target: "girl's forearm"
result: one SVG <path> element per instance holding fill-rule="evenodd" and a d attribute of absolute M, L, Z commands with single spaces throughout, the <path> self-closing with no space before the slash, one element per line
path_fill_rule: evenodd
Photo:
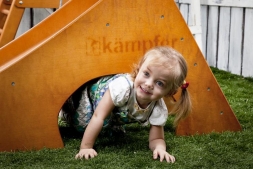
<path fill-rule="evenodd" d="M 162 139 L 154 139 L 156 140 L 151 140 L 149 143 L 149 147 L 151 151 L 152 151 L 158 148 L 161 149 L 165 150 L 166 152 L 166 145 L 164 140 Z"/>
<path fill-rule="evenodd" d="M 81 144 L 80 149 L 85 149 L 92 148 L 94 144 L 96 139 L 102 128 L 103 124 L 103 119 L 98 118 L 97 116 L 93 116 L 84 133 Z"/>
<path fill-rule="evenodd" d="M 111 91 L 107 90 L 104 95 L 97 107 L 84 133 L 80 148 L 83 149 L 85 149 L 92 148 L 98 135 L 101 130 L 103 126 L 104 120 L 110 113 L 113 110 L 114 106 L 113 102 L 111 98 L 110 92 Z"/>

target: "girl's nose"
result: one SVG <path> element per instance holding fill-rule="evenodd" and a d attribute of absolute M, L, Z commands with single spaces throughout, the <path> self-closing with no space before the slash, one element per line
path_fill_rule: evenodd
<path fill-rule="evenodd" d="M 145 84 L 149 89 L 153 89 L 153 84 L 152 80 L 147 80 L 145 83 Z"/>

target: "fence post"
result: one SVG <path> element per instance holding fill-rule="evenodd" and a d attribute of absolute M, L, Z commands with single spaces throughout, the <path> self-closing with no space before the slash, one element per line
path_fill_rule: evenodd
<path fill-rule="evenodd" d="M 201 24 L 200 9 L 200 0 L 191 0 L 191 3 L 190 18 L 192 22 L 192 25 L 189 25 L 189 27 L 191 31 L 194 36 L 197 43 L 201 51 L 202 51 L 202 34 L 201 36 L 202 32 Z"/>

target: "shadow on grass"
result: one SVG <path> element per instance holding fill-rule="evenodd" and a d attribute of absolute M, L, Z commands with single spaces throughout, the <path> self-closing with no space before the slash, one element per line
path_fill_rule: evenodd
<path fill-rule="evenodd" d="M 145 145 L 148 149 L 149 126 L 142 126 L 136 123 L 132 124 L 125 125 L 126 133 L 114 133 L 110 131 L 112 130 L 107 129 L 103 129 L 96 140 L 94 147 L 95 150 L 100 150 L 106 147 L 117 148 L 115 149 L 120 149 L 127 146 L 128 148 L 129 149 L 137 151 L 139 150 L 143 150 L 143 145 Z M 59 127 L 60 133 L 62 138 L 65 145 L 72 141 L 74 139 L 80 142 L 79 144 L 80 146 L 82 138 L 84 134 L 77 131 L 76 131 L 74 127 Z M 174 133 L 175 131 L 172 124 L 171 119 L 166 124 L 164 128 L 165 132 L 167 133 L 169 132 Z M 75 148 L 79 150 L 79 146 Z"/>
<path fill-rule="evenodd" d="M 135 145 L 142 145 L 143 141 L 147 143 L 148 137 L 144 136 L 147 136 L 148 132 L 147 128 L 143 128 L 142 131 L 140 128 L 131 126 L 130 127 L 126 127 L 127 132 L 125 133 L 114 133 L 109 130 L 102 130 L 96 140 L 94 147 L 95 150 L 101 149 L 105 147 L 119 148 L 123 147 L 127 145 L 131 148 L 137 149 L 138 147 L 144 149 L 141 147 Z M 62 138 L 65 145 L 72 141 L 74 139 L 75 139 L 81 142 L 83 135 L 84 134 L 77 131 L 76 131 L 74 127 L 59 127 L 60 133 Z M 79 149 L 79 147 L 76 148 Z"/>

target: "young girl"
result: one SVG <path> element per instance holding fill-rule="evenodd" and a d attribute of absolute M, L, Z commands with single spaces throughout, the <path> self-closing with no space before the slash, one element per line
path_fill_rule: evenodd
<path fill-rule="evenodd" d="M 187 116 L 191 109 L 191 102 L 187 91 L 188 83 L 185 83 L 185 79 L 187 74 L 187 65 L 182 55 L 175 50 L 169 47 L 156 47 L 150 50 L 149 50 L 135 67 L 131 75 L 129 74 L 119 74 L 100 78 L 96 83 L 86 87 L 83 91 L 74 119 L 74 123 L 77 129 L 81 131 L 85 129 L 80 148 L 80 150 L 75 157 L 76 159 L 83 158 L 87 159 L 97 157 L 97 153 L 93 148 L 96 139 L 103 127 L 109 127 L 115 130 L 120 130 L 124 131 L 123 124 L 135 122 L 145 125 L 150 124 L 149 139 L 149 146 L 153 154 L 154 159 L 160 158 L 160 161 L 175 162 L 175 157 L 169 154 L 166 150 L 166 145 L 164 139 L 164 131 L 163 127 L 165 124 L 169 113 L 164 102 L 162 98 L 165 97 L 173 97 L 181 86 L 182 89 L 181 96 L 174 107 L 174 110 L 170 112 L 170 114 L 176 115 L 174 123 L 177 124 L 183 118 Z"/>

